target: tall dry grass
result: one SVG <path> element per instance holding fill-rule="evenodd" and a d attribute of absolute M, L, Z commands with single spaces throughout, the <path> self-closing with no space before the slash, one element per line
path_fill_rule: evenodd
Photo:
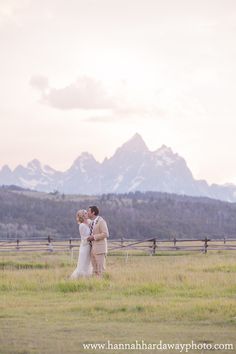
<path fill-rule="evenodd" d="M 119 338 L 124 337 L 123 328 L 128 328 L 126 333 L 130 338 L 142 328 L 144 338 L 149 338 L 154 326 L 169 326 L 172 338 L 180 325 L 186 330 L 185 339 L 190 335 L 190 329 L 197 332 L 207 327 L 212 339 L 216 340 L 218 335 L 216 331 L 223 327 L 227 329 L 230 339 L 236 327 L 236 276 L 235 253 L 231 252 L 219 253 L 162 256 L 109 256 L 107 260 L 107 272 L 102 280 L 92 278 L 90 279 L 73 280 L 68 279 L 76 264 L 76 258 L 72 261 L 69 254 L 41 254 L 31 255 L 22 253 L 2 256 L 0 260 L 0 325 L 7 324 L 3 329 L 2 333 L 6 336 L 0 339 L 4 343 L 6 353 L 10 353 L 9 342 L 14 342 L 13 335 L 9 334 L 9 328 L 24 348 L 22 336 L 25 332 L 24 328 L 30 323 L 32 328 L 28 329 L 27 339 L 34 333 L 33 328 L 37 328 L 41 336 L 45 336 L 44 322 L 51 336 L 55 337 L 51 344 L 49 352 L 53 352 L 53 343 L 61 340 L 60 334 L 64 327 L 68 330 L 68 340 L 73 342 L 75 333 L 72 329 L 78 327 L 83 335 L 87 333 L 84 328 L 92 328 L 93 335 L 88 334 L 87 340 L 101 337 L 105 327 L 116 328 L 116 332 L 109 335 Z M 74 345 L 70 347 L 68 342 L 68 349 L 75 350 Z M 214 333 L 209 330 L 214 328 Z M 19 320 L 20 326 L 16 325 Z"/>

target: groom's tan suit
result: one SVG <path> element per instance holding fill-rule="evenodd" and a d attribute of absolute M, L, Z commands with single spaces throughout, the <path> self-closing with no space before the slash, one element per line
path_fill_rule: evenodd
<path fill-rule="evenodd" d="M 91 256 L 91 260 L 93 268 L 93 273 L 99 276 L 101 276 L 105 269 L 106 263 L 105 265 L 106 260 L 107 248 L 107 239 L 109 235 L 107 224 L 105 220 L 102 217 L 98 216 L 98 217 L 95 221 L 92 234 L 94 236 L 94 240 L 92 242 Z"/>

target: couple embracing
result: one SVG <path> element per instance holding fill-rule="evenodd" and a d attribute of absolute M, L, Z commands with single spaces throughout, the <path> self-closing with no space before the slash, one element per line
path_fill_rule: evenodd
<path fill-rule="evenodd" d="M 87 211 L 82 209 L 77 212 L 76 219 L 79 225 L 79 229 L 81 241 L 79 252 L 79 256 L 77 266 L 71 276 L 71 279 L 77 279 L 81 277 L 88 277 L 94 275 L 100 277 L 102 276 L 105 270 L 106 263 L 107 245 L 107 239 L 109 236 L 109 234 L 106 221 L 99 215 L 99 210 L 97 206 L 90 206 Z"/>

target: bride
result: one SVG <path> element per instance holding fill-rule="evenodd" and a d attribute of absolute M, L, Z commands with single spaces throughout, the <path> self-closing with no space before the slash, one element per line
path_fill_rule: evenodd
<path fill-rule="evenodd" d="M 79 210 L 77 213 L 76 218 L 77 222 L 79 225 L 79 230 L 81 238 L 81 241 L 79 251 L 79 256 L 77 266 L 73 273 L 72 273 L 70 278 L 73 279 L 77 279 L 80 277 L 87 277 L 92 275 L 91 254 L 90 256 L 91 251 L 91 247 L 89 242 L 87 240 L 90 234 L 90 230 L 88 222 L 88 215 L 86 210 Z"/>

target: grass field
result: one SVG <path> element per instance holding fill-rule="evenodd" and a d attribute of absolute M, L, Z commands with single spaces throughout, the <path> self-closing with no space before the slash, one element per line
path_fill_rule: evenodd
<path fill-rule="evenodd" d="M 221 350 L 216 352 L 229 353 L 236 352 L 236 252 L 210 252 L 206 255 L 198 253 L 181 255 L 175 254 L 164 254 L 153 256 L 107 256 L 107 272 L 103 280 L 91 279 L 75 281 L 67 279 L 76 264 L 76 254 L 72 263 L 69 253 L 40 253 L 32 254 L 28 253 L 0 254 L 0 354 L 57 353 L 152 353 L 159 351 L 147 350 L 85 350 L 82 344 L 93 343 L 131 343 L 145 341 L 145 343 L 192 343 L 234 343 L 234 350 Z M 172 353 L 180 351 L 167 350 L 163 353 Z M 198 353 L 206 353 L 211 351 L 202 350 Z"/>

